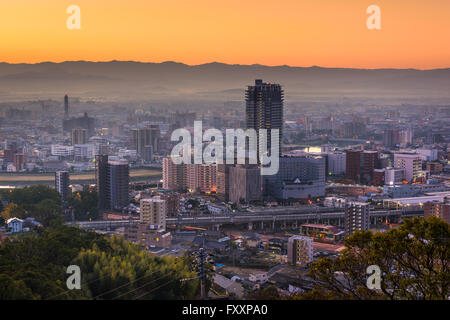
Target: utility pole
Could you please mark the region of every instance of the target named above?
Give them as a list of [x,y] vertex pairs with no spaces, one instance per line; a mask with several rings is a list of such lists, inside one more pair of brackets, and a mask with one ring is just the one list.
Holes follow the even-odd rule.
[[198,279],[200,279],[200,288],[201,300],[206,300],[206,277],[204,264],[205,264],[206,253],[203,247],[199,249],[200,261],[200,269],[199,276],[191,278],[184,278],[180,280],[181,282],[193,280]]
[[205,270],[204,266],[205,260],[205,252],[204,248],[201,248],[200,251],[200,263],[201,261],[200,270],[201,289],[201,299],[204,300],[206,299],[205,286],[206,288],[205,274]]

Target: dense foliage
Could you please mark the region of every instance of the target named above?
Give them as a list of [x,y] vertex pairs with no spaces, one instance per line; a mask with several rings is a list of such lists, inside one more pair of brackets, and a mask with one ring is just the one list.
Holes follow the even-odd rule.
[[74,214],[75,220],[80,221],[88,220],[90,219],[94,220],[98,218],[99,211],[98,210],[98,196],[96,191],[92,189],[84,191],[76,192],[71,195],[67,201],[68,205],[74,209]]
[[[176,258],[158,258],[119,237],[108,238],[102,235],[70,227],[59,226],[55,228],[48,228],[38,233],[31,233],[11,239],[5,240],[0,246],[0,299],[162,299],[169,299],[196,298],[199,292],[199,285],[198,280],[181,282],[180,279],[195,277],[195,273],[190,271],[192,259],[188,257]],[[67,267],[74,264],[80,266],[81,272],[81,290],[67,290],[66,281],[70,275],[66,274]]]
[[57,191],[47,186],[41,185],[33,186],[11,190],[2,190],[0,193],[0,199],[6,202],[0,214],[1,220],[2,223],[12,217],[23,218],[32,217],[34,218],[45,226],[60,224],[63,220],[61,212],[61,200]]

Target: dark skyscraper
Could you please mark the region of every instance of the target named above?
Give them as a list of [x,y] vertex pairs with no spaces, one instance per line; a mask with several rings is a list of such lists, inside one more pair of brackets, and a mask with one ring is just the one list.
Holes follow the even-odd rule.
[[68,119],[69,115],[69,104],[68,97],[67,93],[64,97],[64,118],[67,119]]
[[107,185],[107,181],[108,159],[108,155],[100,154],[95,157],[95,166],[96,182],[96,186],[98,197],[98,205],[99,209],[107,209],[107,192],[108,194]]
[[257,132],[259,142],[259,129],[268,129],[267,134],[267,147],[270,153],[271,147],[271,134],[270,129],[279,129],[279,153],[281,156],[281,150],[283,119],[283,96],[284,98],[282,87],[278,84],[265,83],[261,80],[255,80],[255,86],[248,86],[246,93],[246,125],[248,129],[253,127]]
[[128,162],[124,160],[118,161],[109,161],[107,155],[96,155],[96,179],[98,198],[98,205],[101,210],[116,209],[120,209],[128,205],[129,201],[129,166]]
[[117,210],[127,206],[129,203],[129,165],[128,161],[124,160],[118,161],[108,161],[108,198],[109,204],[108,208]]
[[361,174],[361,151],[357,150],[346,150],[346,179],[352,180],[355,183],[359,183]]
[[61,198],[63,201],[67,199],[70,194],[70,189],[69,187],[70,183],[69,172],[65,171],[56,171],[55,174],[55,187],[59,194],[60,194]]

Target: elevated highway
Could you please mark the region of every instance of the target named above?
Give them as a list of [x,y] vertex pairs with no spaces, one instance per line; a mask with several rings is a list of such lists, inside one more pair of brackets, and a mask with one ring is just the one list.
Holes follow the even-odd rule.
[[[329,212],[325,210],[311,210],[298,212],[290,209],[288,210],[266,210],[254,212],[240,212],[236,214],[204,215],[171,217],[166,219],[166,225],[175,225],[179,227],[186,226],[210,226],[217,227],[221,225],[234,224],[248,224],[250,229],[255,224],[260,224],[263,229],[265,225],[274,228],[279,225],[284,226],[291,224],[298,225],[304,223],[321,223],[339,226],[343,226],[344,214],[342,209]],[[108,230],[123,227],[138,223],[138,220],[115,220],[93,221],[75,222],[75,225],[85,229]],[[423,211],[387,210],[374,210],[370,212],[370,216],[372,223],[392,218],[423,216]]]

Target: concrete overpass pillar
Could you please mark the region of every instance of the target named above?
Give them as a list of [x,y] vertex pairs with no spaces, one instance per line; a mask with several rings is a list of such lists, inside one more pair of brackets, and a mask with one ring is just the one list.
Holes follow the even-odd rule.
[[248,229],[250,232],[253,228],[253,224],[254,223],[250,222],[248,224]]

